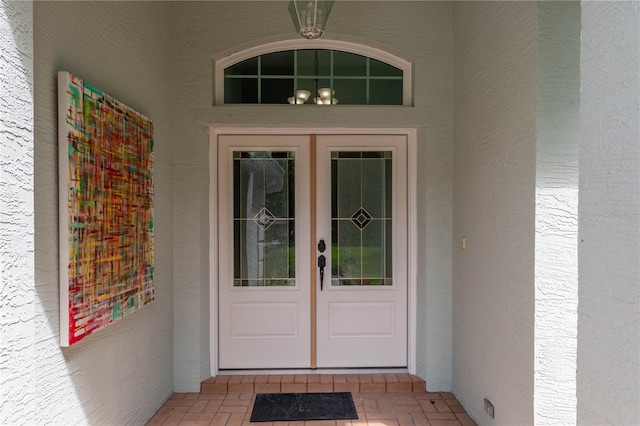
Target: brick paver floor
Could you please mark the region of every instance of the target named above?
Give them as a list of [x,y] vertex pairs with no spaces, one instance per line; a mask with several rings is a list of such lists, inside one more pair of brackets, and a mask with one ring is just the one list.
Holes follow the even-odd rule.
[[[148,422],[147,426],[192,425],[223,425],[228,426],[247,425],[332,426],[362,425],[381,426],[393,425],[408,426],[414,425],[435,426],[467,426],[476,424],[466,412],[453,394],[426,392],[424,382],[419,378],[405,374],[355,374],[351,375],[313,374],[292,375],[220,376],[204,381],[200,393],[174,393]],[[249,423],[256,393],[295,392],[326,392],[351,391],[359,419],[346,421],[269,422]]]

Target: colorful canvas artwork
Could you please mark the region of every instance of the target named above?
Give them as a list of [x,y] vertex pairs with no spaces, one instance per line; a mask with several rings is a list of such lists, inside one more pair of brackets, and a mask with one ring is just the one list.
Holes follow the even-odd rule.
[[153,124],[151,120],[68,72],[60,72],[58,76],[59,130],[60,244],[60,268],[61,346],[70,346],[98,330],[152,302],[154,298],[153,275],[154,265],[153,210]]

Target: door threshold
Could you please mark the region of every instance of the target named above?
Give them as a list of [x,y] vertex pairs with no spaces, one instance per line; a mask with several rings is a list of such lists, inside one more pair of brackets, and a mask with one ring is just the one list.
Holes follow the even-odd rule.
[[330,368],[325,369],[302,369],[222,370],[215,376],[201,382],[201,393],[223,393],[246,394],[269,393],[287,393],[342,392],[363,393],[379,392],[383,393],[408,392],[426,392],[426,383],[422,378],[409,374],[405,368]]
[[397,374],[408,373],[408,368],[398,367],[400,368],[344,368],[340,369],[330,368],[304,369],[220,369],[216,375],[248,375],[301,374],[307,374],[309,375],[318,374]]

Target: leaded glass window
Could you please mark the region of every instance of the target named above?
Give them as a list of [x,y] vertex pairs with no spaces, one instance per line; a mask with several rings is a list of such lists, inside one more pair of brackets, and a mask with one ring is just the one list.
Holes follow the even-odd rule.
[[331,282],[333,286],[392,285],[392,151],[361,152],[346,151],[332,152],[331,169],[332,201],[331,199],[332,219],[331,229],[333,246],[331,254],[332,277]]
[[295,286],[295,161],[294,152],[250,151],[244,152],[238,151],[233,153],[234,221],[234,287],[281,286]]

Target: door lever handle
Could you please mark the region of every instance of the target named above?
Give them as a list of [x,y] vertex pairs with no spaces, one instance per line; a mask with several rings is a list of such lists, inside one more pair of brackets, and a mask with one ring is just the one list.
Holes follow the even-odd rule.
[[324,270],[326,266],[326,258],[323,254],[318,257],[318,266],[320,269],[320,283],[321,291],[323,290]]

